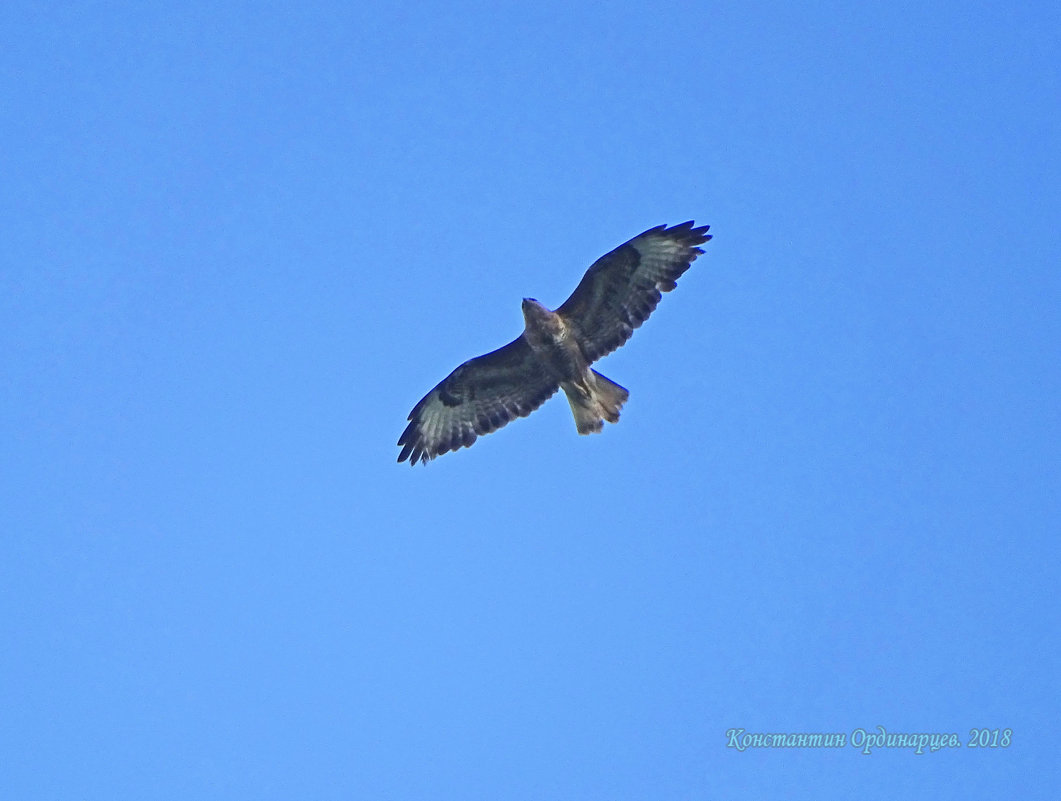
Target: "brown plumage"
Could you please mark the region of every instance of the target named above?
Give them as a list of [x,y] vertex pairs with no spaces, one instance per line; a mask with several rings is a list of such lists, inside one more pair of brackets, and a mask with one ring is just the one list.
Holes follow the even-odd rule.
[[517,417],[527,416],[562,387],[567,397],[580,435],[602,430],[604,420],[615,423],[629,392],[588,367],[593,362],[623,345],[656,307],[663,293],[674,289],[679,278],[703,251],[697,246],[710,240],[706,225],[698,227],[691,221],[668,228],[663,225],[647,230],[594,262],[568,300],[553,312],[529,297],[522,302],[526,329],[516,340],[497,350],[463,363],[426,395],[410,412],[408,425],[397,443],[402,448],[397,461],[425,462],[445,452],[472,445],[478,436],[495,431]]

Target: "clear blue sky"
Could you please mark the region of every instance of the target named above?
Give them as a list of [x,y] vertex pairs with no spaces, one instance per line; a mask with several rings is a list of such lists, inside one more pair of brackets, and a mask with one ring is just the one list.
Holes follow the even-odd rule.
[[[1055,3],[174,3],[13,3],[0,10],[0,797],[14,799],[414,799],[1057,798],[1059,679],[1058,529],[1061,518],[1061,13]],[[521,297],[559,305],[595,258],[645,228],[695,218],[716,236],[650,321],[598,369],[632,391],[620,424],[579,438],[564,400],[421,469],[394,463],[407,410],[459,362],[510,341],[522,328]],[[918,755],[907,749],[728,749],[726,733],[846,732],[882,726],[891,733],[957,733],[963,747]],[[1012,728],[1009,748],[967,748],[970,728]]]

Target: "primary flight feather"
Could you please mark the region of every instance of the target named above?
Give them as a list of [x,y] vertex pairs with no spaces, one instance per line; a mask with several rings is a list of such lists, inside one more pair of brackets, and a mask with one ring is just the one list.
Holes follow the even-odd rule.
[[711,240],[707,225],[695,227],[692,220],[669,228],[663,225],[649,229],[597,260],[588,270],[570,297],[553,312],[531,298],[522,299],[525,330],[516,340],[492,352],[463,363],[433,389],[409,412],[409,423],[396,444],[402,447],[397,461],[426,462],[443,453],[472,445],[478,436],[493,432],[517,417],[528,415],[562,388],[571,406],[579,435],[601,431],[604,421],[615,423],[629,392],[588,366],[623,345],[656,308],[662,293],[674,290],[678,279],[703,250],[696,246]]

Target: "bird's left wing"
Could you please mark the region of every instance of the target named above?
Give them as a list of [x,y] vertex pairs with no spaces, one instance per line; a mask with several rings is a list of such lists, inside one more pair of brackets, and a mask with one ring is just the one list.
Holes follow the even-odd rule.
[[396,444],[403,447],[397,461],[426,462],[441,454],[472,445],[478,436],[495,431],[517,417],[529,415],[557,391],[559,383],[544,371],[522,335],[506,346],[463,363],[427,394],[410,412],[408,425]]
[[677,280],[703,251],[697,246],[711,239],[707,225],[696,227],[692,220],[669,228],[662,225],[646,231],[597,260],[589,269],[573,293],[556,311],[574,331],[587,361],[592,362],[622,346],[654,310],[661,298],[661,292],[673,291]]

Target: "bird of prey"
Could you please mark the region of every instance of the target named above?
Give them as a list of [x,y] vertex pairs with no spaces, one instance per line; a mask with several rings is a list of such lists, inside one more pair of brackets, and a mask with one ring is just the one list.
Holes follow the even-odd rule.
[[528,415],[562,388],[571,407],[579,435],[602,431],[604,421],[616,423],[629,391],[594,370],[589,365],[624,344],[655,309],[663,293],[674,289],[679,278],[703,251],[697,246],[710,240],[707,225],[697,227],[690,221],[670,227],[661,225],[645,231],[594,262],[569,298],[553,312],[531,297],[522,299],[525,332],[504,347],[463,363],[433,389],[409,412],[409,423],[396,444],[402,447],[397,462],[425,463],[439,455],[472,445],[479,435],[491,433],[516,418]]

